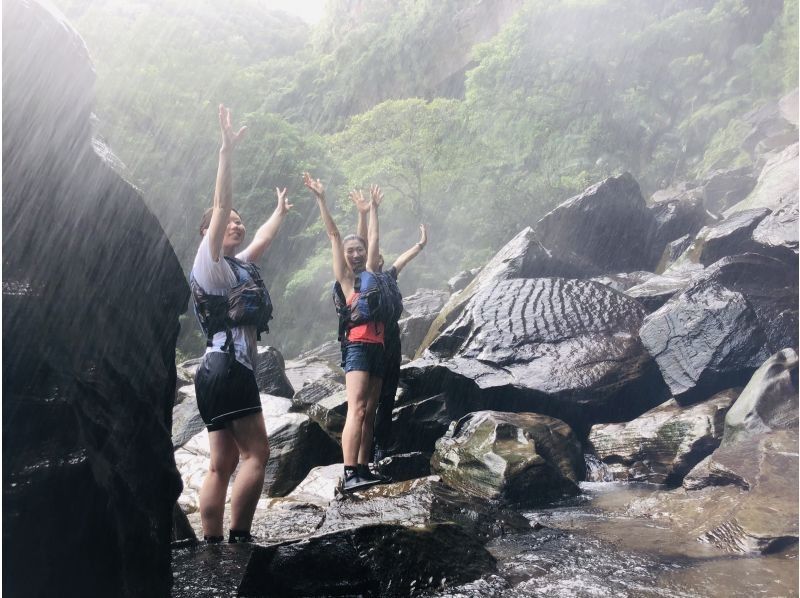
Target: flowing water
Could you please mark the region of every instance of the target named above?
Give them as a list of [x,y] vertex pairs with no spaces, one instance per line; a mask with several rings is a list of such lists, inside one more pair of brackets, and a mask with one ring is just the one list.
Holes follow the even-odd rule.
[[632,500],[652,494],[658,488],[651,485],[589,482],[583,484],[581,496],[548,508],[524,513],[538,529],[530,533],[496,539],[487,546],[498,562],[498,574],[434,594],[448,598],[475,597],[519,598],[528,596],[567,597],[681,597],[790,597],[798,595],[798,564],[796,547],[779,555],[757,556],[726,555],[713,547],[696,542],[686,544],[668,529],[650,520],[624,516],[625,506]]

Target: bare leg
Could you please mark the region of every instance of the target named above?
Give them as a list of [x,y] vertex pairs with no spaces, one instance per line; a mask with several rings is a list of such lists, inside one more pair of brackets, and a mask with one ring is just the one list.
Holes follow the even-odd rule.
[[346,392],[348,405],[346,419],[342,435],[342,444],[344,465],[353,467],[357,465],[359,449],[361,443],[362,429],[366,412],[370,378],[369,373],[365,371],[352,371],[346,373]]
[[228,484],[239,460],[239,451],[232,435],[228,429],[209,432],[210,456],[209,468],[200,491],[199,498],[201,519],[204,536],[223,536],[223,520],[225,500]]
[[231,495],[231,529],[249,531],[251,527],[254,512],[263,489],[265,470],[269,455],[269,445],[264,420],[262,413],[256,413],[229,422],[228,425],[240,455],[240,467],[233,485]]
[[382,385],[382,378],[372,376],[369,381],[367,401],[358,454],[358,463],[363,464],[368,464],[371,459],[372,446],[375,418]]

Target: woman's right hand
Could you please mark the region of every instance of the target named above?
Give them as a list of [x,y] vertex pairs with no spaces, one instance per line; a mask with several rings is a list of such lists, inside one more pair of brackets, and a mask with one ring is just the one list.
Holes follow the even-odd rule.
[[364,198],[362,191],[359,189],[353,189],[349,194],[350,198],[356,206],[359,213],[364,214],[368,214],[370,210],[370,201]]
[[323,185],[319,179],[313,179],[308,172],[303,172],[303,179],[304,185],[312,191],[318,200],[324,201],[325,197],[325,190]]
[[425,224],[419,224],[420,234],[420,239],[417,244],[420,248],[424,248],[427,243],[427,228]]
[[232,125],[230,109],[226,108],[223,104],[219,104],[219,121],[222,140],[221,151],[232,151],[243,137],[247,129],[246,125],[242,127],[234,134]]

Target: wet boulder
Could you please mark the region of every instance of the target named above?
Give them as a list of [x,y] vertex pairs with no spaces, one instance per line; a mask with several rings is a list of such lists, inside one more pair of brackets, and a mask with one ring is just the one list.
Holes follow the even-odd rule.
[[254,372],[259,392],[281,397],[290,398],[294,395],[294,388],[285,373],[285,364],[283,356],[275,347],[267,346],[260,346],[258,349],[258,361]]
[[732,170],[717,170],[710,173],[705,178],[702,188],[702,199],[705,206],[713,212],[719,214],[746,198],[756,185],[756,179],[753,175],[752,170],[749,166]]
[[670,299],[687,288],[691,282],[693,276],[693,272],[677,272],[671,275],[654,275],[641,283],[626,289],[625,294],[637,300],[645,309],[648,313],[652,313],[661,307]]
[[752,240],[769,255],[774,255],[795,266],[797,262],[798,252],[798,230],[799,210],[798,195],[788,197],[771,213],[757,225],[752,234]]
[[324,399],[338,393],[342,393],[345,389],[345,385],[331,378],[322,378],[304,386],[296,392],[292,399],[292,410],[298,412],[305,412]]
[[655,274],[661,274],[675,262],[692,244],[694,237],[691,235],[684,235],[666,244],[663,251],[660,259],[655,269]]
[[792,198],[796,204],[798,193],[798,152],[799,144],[795,143],[781,152],[772,156],[766,163],[760,172],[756,186],[748,196],[728,209],[725,213],[726,217],[738,211],[760,208],[767,208],[774,211],[786,203],[792,204]]
[[413,356],[416,352],[435,318],[438,316],[448,299],[448,294],[444,291],[428,289],[420,289],[412,295],[403,298],[404,312],[403,316],[398,322],[400,330],[402,355]]
[[796,429],[798,424],[798,355],[792,348],[786,348],[773,355],[755,372],[740,396],[725,418],[724,444],[731,444],[750,436],[780,429]]
[[413,452],[397,453],[384,458],[379,462],[381,474],[389,477],[393,482],[398,482],[420,478],[430,475],[430,454],[417,451]]
[[593,423],[630,419],[667,399],[663,383],[651,359],[640,342],[637,334],[646,312],[638,302],[595,282],[551,278],[507,280],[482,290],[471,299],[458,319],[439,336],[424,357],[404,366],[401,374],[411,397],[422,398],[445,392],[448,415],[454,419],[473,411],[488,409],[517,412],[534,412],[557,417],[584,432]]
[[270,595],[293,596],[348,595],[389,596],[406,596],[414,592],[437,589],[472,580],[495,570],[495,560],[479,541],[456,524],[444,523],[421,527],[382,523],[370,526],[333,532],[303,540],[254,547],[237,594],[244,597]]
[[341,448],[318,424],[305,415],[294,413],[287,413],[280,416],[267,419],[267,429],[270,445],[270,458],[266,469],[265,490],[268,496],[283,496],[296,487],[306,476],[312,468],[336,463],[341,457]]
[[344,376],[340,366],[341,360],[341,348],[338,341],[330,341],[310,351],[306,352],[291,360],[286,360],[284,372],[292,387],[297,391],[308,385],[323,379],[337,381],[344,384]]
[[344,427],[347,411],[347,401],[346,390],[342,390],[320,400],[312,405],[308,406],[305,413],[333,438],[339,438]]
[[174,448],[179,448],[204,429],[205,425],[200,415],[197,405],[194,384],[179,388],[178,394],[181,399],[173,408],[172,415],[172,443]]
[[746,210],[735,213],[713,226],[705,228],[698,233],[692,246],[688,251],[696,256],[697,261],[706,267],[724,257],[750,252],[758,252],[761,247],[752,239],[753,231],[771,212],[765,208],[758,208],[751,210]]
[[650,238],[654,260],[659,260],[668,244],[686,235],[693,236],[709,221],[709,215],[706,211],[700,189],[693,189],[674,196],[664,198],[654,203],[649,208],[654,218],[654,223]]
[[[638,184],[628,172],[620,176],[608,178],[586,189],[583,193],[567,200],[539,220],[535,227],[536,237],[551,254],[572,265],[584,276],[598,275],[610,272],[627,272],[637,270],[652,270],[654,265],[652,257],[651,231],[655,228],[655,217],[646,205]],[[571,276],[566,272],[561,272],[560,276]],[[549,276],[544,272],[537,276]]]
[[781,261],[758,255],[747,254],[723,259],[711,266],[685,291],[645,318],[640,331],[641,340],[655,360],[674,398],[683,405],[701,400],[722,389],[745,385],[755,370],[772,354],[784,347],[797,347],[797,313],[798,291],[796,274]]
[[[194,384],[195,377],[197,369],[202,361],[204,357],[198,357],[186,361],[176,366],[177,374],[177,386],[179,395],[180,395],[180,389],[183,387]],[[176,403],[183,399],[180,396],[176,396]]]
[[599,459],[603,461],[613,480],[646,482],[673,485],[678,484],[689,471],[718,447],[722,439],[725,415],[739,392],[735,390],[721,392],[708,400],[690,407],[682,407],[671,399],[630,422],[613,424],[600,424],[592,427],[589,437],[589,441]]
[[434,396],[407,402],[396,407],[393,412],[392,421],[392,431],[393,445],[389,448],[394,452],[422,451],[430,455],[433,451],[436,441],[445,434],[452,420],[457,419],[448,409],[448,402],[446,393],[441,393]]
[[685,477],[682,488],[668,492],[659,493],[644,501],[636,501],[629,510],[629,514],[648,516],[662,524],[666,521],[677,531],[692,539],[711,544],[728,553],[765,553],[778,552],[798,542],[798,436],[796,430],[781,430],[756,436],[719,448],[709,457],[699,464]]
[[169,429],[176,387],[175,349],[180,316],[187,308],[189,289],[180,264],[162,228],[137,191],[94,148],[91,131],[95,75],[84,41],[49,2],[8,0],[2,7],[3,146],[2,219],[3,401],[3,593],[12,596],[168,596],[171,587],[170,548],[173,506],[180,492],[180,479],[173,460]]
[[569,426],[557,419],[531,413],[509,413],[490,411],[481,411],[467,415],[456,423],[448,434],[437,442],[431,464],[432,472],[441,476],[444,483],[464,494],[515,505],[540,505],[567,495],[578,494],[578,482],[583,479],[585,466],[580,445]]
[[494,255],[469,284],[460,292],[453,294],[434,320],[417,350],[416,357],[422,355],[439,334],[456,320],[464,308],[477,293],[485,289],[491,288],[506,280],[539,276],[580,276],[584,272],[575,266],[565,262],[544,247],[530,227],[526,227]]
[[448,290],[451,294],[456,293],[462,290],[473,280],[480,270],[480,268],[475,268],[473,269],[460,272],[447,281],[447,286]]
[[609,274],[589,279],[604,285],[616,291],[624,293],[629,289],[644,283],[656,276],[653,273],[644,271],[634,271],[636,272]]

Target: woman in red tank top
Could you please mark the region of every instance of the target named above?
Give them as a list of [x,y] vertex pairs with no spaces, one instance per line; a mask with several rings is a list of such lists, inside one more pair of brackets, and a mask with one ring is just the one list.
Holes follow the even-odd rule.
[[[370,472],[367,465],[370,458],[374,418],[381,387],[384,368],[383,322],[367,322],[349,329],[342,349],[348,408],[342,439],[344,470],[342,491],[350,492],[382,481]],[[356,278],[361,282],[379,269],[379,241],[378,208],[383,198],[380,188],[373,184],[371,188],[368,241],[356,235],[350,235],[342,239],[326,205],[324,187],[318,179],[314,180],[308,173],[304,173],[304,184],[314,193],[326,230],[331,241],[334,275],[349,306],[359,299],[356,290]]]

